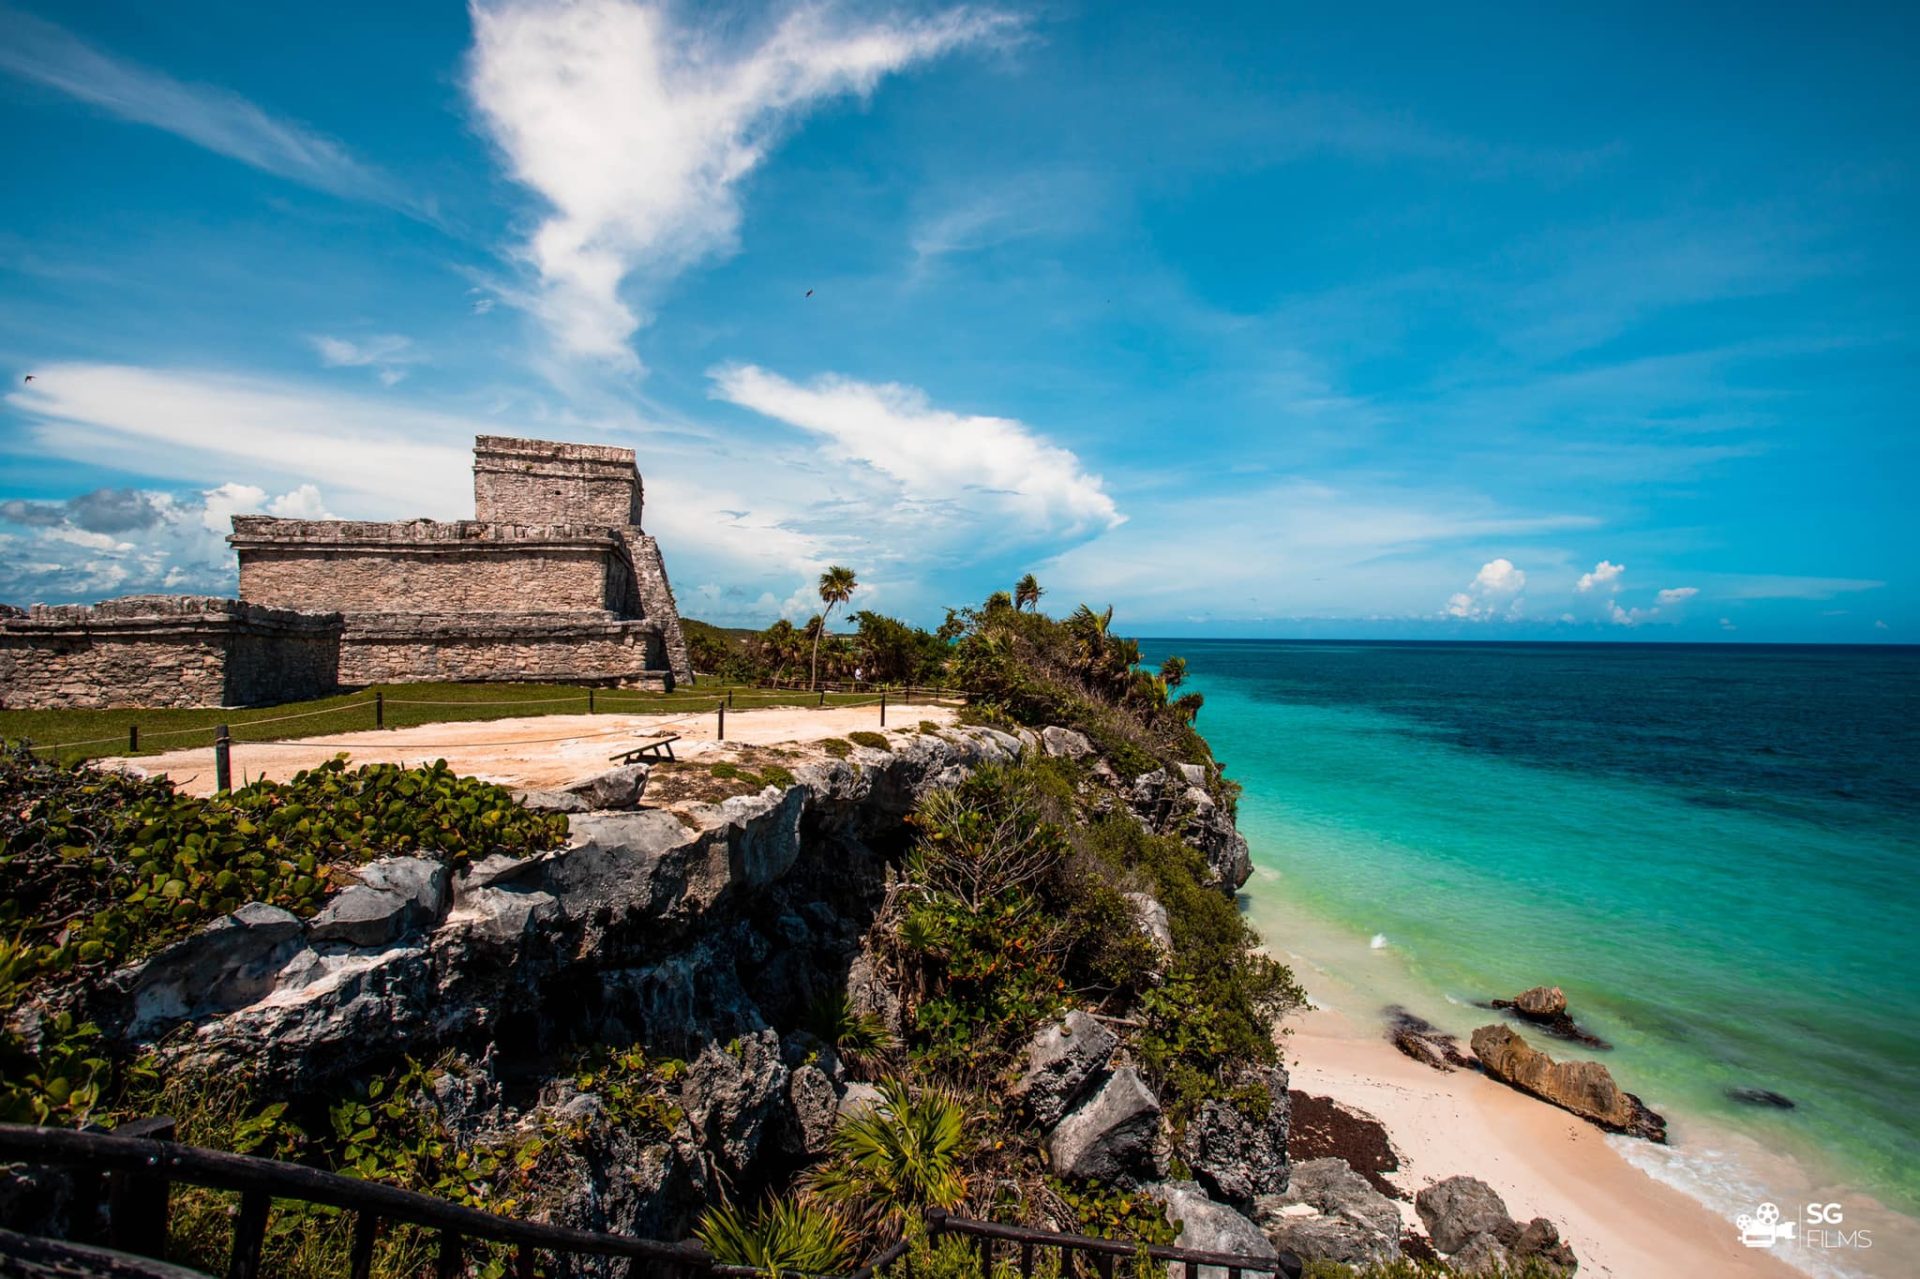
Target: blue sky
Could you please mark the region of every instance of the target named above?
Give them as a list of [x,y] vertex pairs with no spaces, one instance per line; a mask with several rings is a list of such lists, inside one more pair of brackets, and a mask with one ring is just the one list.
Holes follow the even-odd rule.
[[0,488],[0,599],[24,604],[155,590],[232,591],[226,520],[237,511],[367,518],[468,515],[467,448],[480,431],[633,446],[684,612],[732,624],[805,613],[809,579],[835,561],[860,570],[866,604],[928,621],[1033,569],[1058,603],[1109,602],[1142,634],[1915,641],[1916,319],[1916,20],[1910,7],[1611,6],[1581,17],[1540,7],[1052,4],[1038,7],[739,6],[489,0],[459,5],[53,4],[0,7]]

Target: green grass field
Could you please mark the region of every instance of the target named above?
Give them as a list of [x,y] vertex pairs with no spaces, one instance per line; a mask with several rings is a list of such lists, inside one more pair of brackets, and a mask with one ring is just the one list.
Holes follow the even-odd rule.
[[[584,687],[547,684],[441,683],[386,685],[323,699],[258,708],[67,710],[0,710],[0,739],[28,739],[42,755],[67,762],[128,753],[129,726],[138,726],[140,755],[211,744],[216,724],[228,724],[233,741],[270,741],[375,728],[375,693],[385,695],[384,725],[393,728],[440,722],[588,713],[589,691]],[[734,709],[820,704],[820,694],[705,682],[670,695],[631,689],[595,689],[591,696],[597,713],[669,713],[711,709],[731,695]],[[825,705],[855,705],[874,700],[874,695],[828,693]]]

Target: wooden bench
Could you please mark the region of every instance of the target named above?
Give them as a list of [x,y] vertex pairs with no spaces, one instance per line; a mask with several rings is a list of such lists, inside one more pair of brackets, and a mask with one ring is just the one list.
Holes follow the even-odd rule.
[[675,759],[671,743],[680,740],[680,735],[674,734],[658,738],[609,757],[614,762],[623,764],[637,762],[644,759],[664,759],[670,761]]

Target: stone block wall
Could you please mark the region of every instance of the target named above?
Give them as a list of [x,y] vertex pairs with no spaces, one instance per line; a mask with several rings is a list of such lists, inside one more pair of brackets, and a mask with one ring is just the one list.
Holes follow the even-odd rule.
[[407,614],[355,615],[347,620],[342,642],[340,680],[349,685],[445,681],[530,681],[628,687],[661,687],[667,679],[661,635],[654,623],[583,615],[470,615],[429,617]]
[[241,597],[251,602],[295,610],[383,613],[402,609],[424,613],[503,612],[624,611],[610,594],[632,574],[622,545],[610,529],[572,526],[529,526],[482,523],[303,521],[239,515],[231,541],[239,556]]
[[0,615],[0,705],[10,708],[174,707],[265,704],[322,696],[337,690],[342,621],[338,614],[314,616],[218,598],[190,596],[133,596],[92,605],[37,606]]
[[632,449],[488,436],[476,439],[474,472],[476,520],[529,525],[572,524],[608,527],[641,525],[643,492]]

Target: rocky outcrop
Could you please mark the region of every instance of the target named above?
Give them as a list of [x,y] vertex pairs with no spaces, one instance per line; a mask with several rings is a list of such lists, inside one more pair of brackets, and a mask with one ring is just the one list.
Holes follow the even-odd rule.
[[1531,1047],[1510,1027],[1490,1024],[1473,1031],[1471,1046],[1490,1076],[1569,1111],[1609,1131],[1629,1134],[1660,1143],[1666,1140],[1666,1121],[1632,1094],[1619,1088],[1604,1065],[1589,1061],[1556,1062],[1552,1057]]
[[1560,1239],[1557,1228],[1545,1218],[1535,1218],[1524,1226],[1513,1221],[1501,1196],[1485,1183],[1472,1177],[1455,1176],[1425,1188],[1416,1195],[1415,1206],[1436,1251],[1447,1255],[1452,1271],[1464,1275],[1495,1275],[1530,1266],[1570,1276],[1577,1268],[1577,1260],[1570,1247]]
[[1056,1125],[1106,1066],[1119,1041],[1116,1035],[1092,1016],[1078,1009],[1070,1011],[1061,1021],[1041,1029],[1028,1046],[1026,1069],[1010,1091],[1042,1129]]
[[1389,1263],[1401,1257],[1402,1218],[1396,1205],[1340,1159],[1331,1157],[1302,1161],[1293,1166],[1289,1185],[1283,1193],[1259,1196],[1254,1205],[1254,1218],[1276,1248],[1294,1253],[1308,1261],[1322,1261],[1359,1268]]
[[1207,861],[1211,882],[1230,893],[1237,891],[1253,873],[1249,845],[1237,829],[1232,814],[1216,802],[1203,785],[1192,782],[1185,773],[1158,769],[1135,778],[1125,793],[1127,807],[1144,826],[1153,832],[1180,838],[1201,852]]
[[1043,751],[1047,756],[1080,759],[1094,754],[1094,747],[1085,735],[1077,731],[1057,726],[1049,726],[1042,729],[1039,736]]
[[1238,1103],[1220,1098],[1203,1102],[1188,1120],[1176,1146],[1180,1157],[1212,1197],[1243,1210],[1251,1209],[1257,1196],[1281,1193],[1288,1185],[1289,1080],[1285,1070],[1277,1067],[1262,1073],[1252,1086],[1258,1100]]
[[103,1001],[107,1025],[121,1024],[134,1036],[158,1033],[182,1021],[227,1013],[263,998],[274,989],[277,974],[302,945],[302,921],[284,909],[254,902],[212,922],[199,932],[169,946],[143,962],[115,974],[107,983]]
[[[1254,1223],[1232,1208],[1209,1199],[1202,1187],[1191,1181],[1159,1183],[1148,1188],[1148,1193],[1165,1207],[1169,1221],[1181,1227],[1173,1246],[1189,1250],[1246,1256],[1277,1263],[1281,1254]],[[1226,1279],[1225,1268],[1201,1265],[1198,1269],[1199,1279]],[[1276,1275],[1299,1275],[1298,1264],[1276,1265]],[[1169,1264],[1169,1277],[1184,1272],[1178,1264]]]
[[1507,1010],[1550,1035],[1586,1046],[1604,1050],[1612,1048],[1609,1043],[1578,1025],[1570,1015],[1567,998],[1561,988],[1541,986],[1524,991],[1510,1000],[1494,999],[1487,1006]]
[[[452,881],[433,858],[395,858],[370,865],[311,922],[266,905],[250,905],[112,978],[100,1017],[112,1034],[152,1042],[182,1022],[198,1023],[198,1034],[167,1048],[215,1068],[243,1064],[297,1090],[348,1076],[376,1064],[509,1030],[513,1048],[531,1053],[565,1033],[648,1045],[690,1056],[717,1032],[723,1041],[768,1025],[766,999],[795,1022],[807,1003],[840,985],[871,911],[880,889],[880,862],[860,841],[898,838],[903,814],[942,776],[1017,756],[1025,744],[1009,734],[962,726],[942,735],[896,735],[894,748],[858,763],[830,760],[798,767],[795,784],[675,813],[658,810],[592,812],[573,816],[567,847],[531,858],[486,856]],[[616,769],[588,786],[605,799],[628,797],[642,773]],[[846,872],[866,864],[867,879]]]
[[1158,1099],[1133,1068],[1127,1067],[1107,1075],[1081,1104],[1062,1119],[1047,1138],[1048,1161],[1054,1174],[1077,1181],[1096,1180],[1106,1186],[1129,1186],[1156,1180],[1166,1173],[1167,1154],[1161,1133],[1161,1111]]
[[1400,1052],[1409,1057],[1444,1073],[1472,1064],[1459,1050],[1456,1037],[1397,1004],[1386,1007],[1388,1038]]

